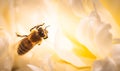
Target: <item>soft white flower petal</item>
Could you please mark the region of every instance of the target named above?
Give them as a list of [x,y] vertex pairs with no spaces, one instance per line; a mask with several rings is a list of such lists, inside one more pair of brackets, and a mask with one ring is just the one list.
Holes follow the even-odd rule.
[[33,71],[30,67],[26,66],[24,66],[20,68],[15,68],[11,70],[13,71]]
[[31,71],[45,71],[41,69],[39,69],[41,68],[34,65],[28,64],[27,66],[33,70]]
[[111,52],[111,57],[110,58],[106,58],[99,60],[95,61],[93,67],[93,71],[120,71],[120,44],[114,44],[112,49]]
[[[94,11],[92,12],[91,12],[90,16],[86,17],[81,20],[77,30],[77,37],[80,42],[86,46],[87,46],[88,49],[97,56],[100,57],[104,57],[108,54],[110,50],[107,50],[111,48],[112,40],[112,36],[110,32],[109,33],[110,25],[103,22],[101,22],[101,20],[98,14],[96,14],[98,13]],[[101,52],[102,50],[102,54]]]
[[[83,17],[84,17],[90,14],[91,11],[94,10],[93,4],[93,0],[68,0],[72,9],[72,10],[76,16]],[[67,1],[67,3],[68,3],[68,2]]]
[[118,70],[119,71],[120,69],[120,44],[116,44],[112,46],[114,47],[113,48],[111,52],[111,56],[115,63],[116,63]]
[[[112,46],[112,36],[110,32],[109,33],[110,25],[108,24],[104,24],[104,22],[102,26],[101,24],[98,28],[97,30],[96,28],[95,40],[94,38],[94,43],[97,48],[96,51],[98,51],[99,54],[102,58],[103,54],[105,56],[107,56],[111,50]],[[101,52],[102,50],[102,54]]]
[[4,30],[2,30],[4,29],[0,30],[0,70],[3,71],[11,71],[13,63],[13,53],[11,53],[10,46],[9,37],[8,33]]
[[120,44],[120,38],[116,38],[112,40],[113,42],[113,44]]
[[106,58],[103,60],[98,60],[94,62],[92,71],[116,71],[117,69],[116,70],[116,65],[112,59],[110,58]]
[[55,48],[56,52],[60,58],[68,62],[69,63],[70,63],[78,67],[85,66],[87,65],[83,62],[82,61],[82,60],[71,51],[73,46],[72,44],[73,43],[69,41],[61,31],[62,30],[58,30],[56,34],[57,35],[56,39]]

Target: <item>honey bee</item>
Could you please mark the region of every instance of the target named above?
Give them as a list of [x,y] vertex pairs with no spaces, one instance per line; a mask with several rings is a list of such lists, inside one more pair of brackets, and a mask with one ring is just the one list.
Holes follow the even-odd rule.
[[41,27],[45,24],[43,22],[43,24],[35,26],[32,28],[30,30],[31,33],[28,35],[20,35],[16,33],[17,36],[20,37],[24,37],[20,42],[18,46],[18,47],[17,51],[18,55],[23,55],[33,48],[36,44],[40,45],[43,39],[47,39],[48,37],[48,31],[45,29],[49,26],[44,27],[46,28]]

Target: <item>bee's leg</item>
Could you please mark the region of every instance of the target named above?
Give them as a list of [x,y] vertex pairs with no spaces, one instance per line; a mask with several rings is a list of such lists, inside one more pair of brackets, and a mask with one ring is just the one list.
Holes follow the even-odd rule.
[[42,44],[41,43],[41,41],[39,41],[38,45]]
[[35,28],[37,27],[35,25],[34,27],[30,29],[30,32]]
[[40,45],[39,43],[38,45]]
[[20,37],[27,37],[29,35],[20,35],[16,33],[17,36]]

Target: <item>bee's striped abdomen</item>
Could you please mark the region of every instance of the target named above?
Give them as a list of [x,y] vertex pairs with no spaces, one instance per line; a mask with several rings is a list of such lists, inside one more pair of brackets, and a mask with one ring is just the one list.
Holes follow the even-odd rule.
[[22,55],[26,53],[31,49],[32,49],[33,46],[31,41],[27,38],[24,38],[20,43],[18,46],[17,54],[18,53],[20,55]]

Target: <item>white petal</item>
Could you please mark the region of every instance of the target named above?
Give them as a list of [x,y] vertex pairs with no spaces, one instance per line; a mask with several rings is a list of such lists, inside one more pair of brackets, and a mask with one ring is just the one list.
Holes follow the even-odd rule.
[[43,71],[41,68],[30,64],[26,65],[33,70],[31,71]]
[[116,71],[117,69],[116,70],[116,65],[112,59],[110,58],[106,58],[103,60],[99,60],[95,61],[93,67],[92,71]]
[[3,30],[0,30],[0,70],[5,71],[10,71],[12,69],[13,61],[13,53],[11,53],[10,47],[9,36],[7,32]]
[[[88,17],[86,17],[81,20],[77,30],[77,37],[80,42],[86,46],[87,46],[88,49],[94,54],[98,57],[105,57],[107,54],[108,56],[108,54],[110,50],[109,50],[112,46],[111,47],[112,43],[112,36],[110,32],[109,31],[111,27],[110,26],[110,25],[103,22],[101,22],[99,15],[95,12],[91,12],[90,16]],[[102,54],[101,52],[102,50]]]

